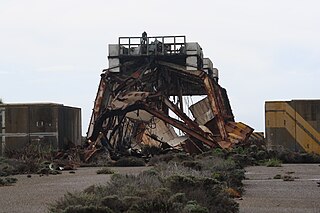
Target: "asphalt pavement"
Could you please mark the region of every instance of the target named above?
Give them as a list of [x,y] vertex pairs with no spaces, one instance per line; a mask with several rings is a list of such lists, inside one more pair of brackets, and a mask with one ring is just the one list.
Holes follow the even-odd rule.
[[[96,171],[102,168],[98,167],[90,167],[86,168],[80,168],[74,171],[76,173],[69,173],[69,171],[64,171],[59,175],[51,175],[47,176],[31,175],[31,179],[26,176],[28,175],[14,175],[19,180],[12,186],[8,186],[0,187],[0,213],[40,213],[47,212],[48,208],[48,204],[53,202],[62,197],[68,192],[81,191],[94,184],[99,185],[106,184],[110,179],[111,175],[105,175],[103,174],[97,175]],[[147,167],[118,167],[116,168],[110,168],[120,174],[137,174],[142,171],[150,168]]]
[[[240,205],[240,212],[243,213],[302,213],[320,213],[320,188],[317,183],[320,181],[320,168],[319,164],[283,164],[282,167],[272,167],[258,166],[246,168],[246,180],[244,180],[245,192],[242,198],[236,200]],[[68,192],[80,191],[94,184],[106,184],[110,179],[110,175],[97,175],[96,171],[101,168],[80,168],[73,174],[65,171],[60,175],[52,175],[46,176],[32,175],[30,179],[25,175],[16,175],[17,183],[11,186],[0,187],[0,212],[12,213],[25,212],[47,212],[48,204],[54,202]],[[124,167],[120,168],[112,168],[117,172],[123,174],[137,174],[142,171],[148,169],[148,167]],[[285,181],[281,179],[272,179],[277,175],[290,175],[295,181]]]
[[[247,167],[246,170],[246,180],[244,181],[245,191],[243,198],[237,201],[240,205],[240,212],[243,213],[314,213],[320,213],[320,187],[318,183],[320,180],[320,168],[319,164],[283,164],[282,167],[267,167],[263,166]],[[280,175],[283,177],[284,175],[291,176],[295,181],[285,181],[282,179],[273,179],[275,175]]]

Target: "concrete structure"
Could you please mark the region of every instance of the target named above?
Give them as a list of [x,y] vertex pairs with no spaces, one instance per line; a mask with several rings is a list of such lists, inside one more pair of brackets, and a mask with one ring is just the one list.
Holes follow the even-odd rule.
[[34,103],[32,104],[0,104],[0,125],[1,129],[0,134],[0,140],[1,144],[0,149],[0,154],[4,156],[5,150],[13,150],[22,149],[26,144],[34,142],[42,144],[52,149],[62,149],[67,147],[70,142],[76,145],[81,145],[81,109],[79,108],[65,106],[61,104],[47,103]]
[[267,143],[274,146],[280,146],[293,151],[303,151],[320,154],[320,100],[293,100],[291,101],[269,101],[265,103],[265,122]]

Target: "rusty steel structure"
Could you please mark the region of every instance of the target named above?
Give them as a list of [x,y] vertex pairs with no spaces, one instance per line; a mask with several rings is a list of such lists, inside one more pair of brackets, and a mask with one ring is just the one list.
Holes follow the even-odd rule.
[[[209,58],[204,58],[202,49],[198,43],[186,43],[186,36],[164,36],[148,37],[145,32],[141,37],[120,37],[117,44],[109,44],[109,68],[103,70],[87,134],[89,145],[87,159],[91,157],[97,149],[97,145],[106,149],[110,154],[129,153],[133,150],[137,150],[144,145],[182,149],[190,153],[200,153],[215,147],[230,148],[234,144],[246,141],[254,129],[242,123],[235,122],[226,90],[218,84],[218,70],[213,68],[213,64]],[[190,106],[186,102],[186,97],[203,96],[202,100]],[[184,135],[177,135],[177,129]]]

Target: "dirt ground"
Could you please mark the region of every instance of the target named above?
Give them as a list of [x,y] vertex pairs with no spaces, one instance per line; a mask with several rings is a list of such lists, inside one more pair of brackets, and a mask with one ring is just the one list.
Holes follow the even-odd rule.
[[[47,204],[53,202],[61,197],[68,192],[80,191],[94,184],[104,184],[110,179],[110,175],[102,175],[104,174],[97,175],[96,171],[101,168],[95,167],[97,168],[80,168],[73,174],[69,173],[69,171],[65,171],[60,175],[54,175],[44,176],[34,175],[30,178],[25,175],[19,175],[13,176],[18,179],[17,183],[11,186],[0,187],[0,212],[11,213],[28,213],[47,212]],[[136,174],[151,167],[120,167],[118,168],[110,168],[121,174]]]
[[[320,166],[317,164],[285,164],[281,167],[267,167],[263,166],[251,167],[246,168],[246,176],[248,179],[244,181],[246,191],[243,196],[242,200],[238,200],[241,213],[264,213],[285,212],[296,213],[300,212],[307,213],[320,213],[320,188],[317,183],[320,179]],[[14,213],[17,212],[47,212],[47,203],[51,203],[60,198],[67,192],[80,191],[93,184],[104,184],[110,179],[110,175],[97,175],[96,171],[101,168],[79,168],[74,174],[70,174],[67,170],[60,175],[52,175],[39,177],[39,175],[34,175],[30,178],[25,175],[17,175],[18,181],[14,186],[10,186],[0,187],[0,212]],[[126,173],[135,174],[150,168],[147,167],[123,167],[121,168],[111,168],[115,171],[122,174]],[[276,174],[285,175],[289,173],[293,177],[300,178],[293,181],[284,181],[281,179],[272,179]]]
[[[244,193],[243,200],[239,200],[240,208],[241,213],[285,213],[285,212],[292,213],[320,213],[320,188],[317,183],[320,181],[320,168],[319,164],[283,164],[282,167],[269,167],[259,166],[246,168],[246,176],[248,179],[244,181],[245,188],[246,192]],[[273,179],[273,177],[278,174],[283,175],[290,175],[297,178],[293,181],[284,181],[281,179]]]

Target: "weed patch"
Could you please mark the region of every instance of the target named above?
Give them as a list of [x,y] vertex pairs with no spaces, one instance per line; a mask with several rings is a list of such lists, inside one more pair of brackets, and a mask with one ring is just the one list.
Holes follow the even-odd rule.
[[282,181],[294,181],[294,177],[293,177],[289,175],[284,175],[282,179],[284,180]]
[[132,157],[124,157],[122,158],[121,158],[115,162],[114,162],[113,166],[124,167],[131,167],[140,166],[144,166],[146,165],[144,160],[140,158]]
[[273,158],[271,159],[270,159],[265,162],[265,166],[270,167],[281,167],[281,163],[282,163],[280,160]]
[[103,174],[108,174],[106,175],[114,174],[114,171],[111,169],[107,167],[104,168],[100,169],[97,171],[97,173],[98,175]]
[[273,179],[281,179],[283,177],[279,174],[278,174],[274,176]]
[[12,177],[7,177],[3,178],[0,178],[0,186],[7,186],[12,185],[17,182],[17,179]]
[[[238,212],[238,204],[231,198],[239,195],[242,191],[237,189],[242,187],[239,183],[244,177],[243,172],[232,159],[225,160],[215,156],[203,156],[196,159],[185,155],[175,155],[169,163],[158,162],[154,168],[143,172],[137,175],[127,175],[113,174],[110,182],[102,186],[92,186],[79,193],[68,194],[62,199],[51,205],[50,212],[63,212],[70,208],[80,208],[81,205],[84,208],[107,208],[106,212],[126,212],[130,213],[157,212],[167,212],[178,213],[197,212],[201,213],[208,212],[218,213],[229,212]],[[240,178],[233,188],[232,195],[230,185],[233,185],[233,180]]]

